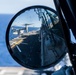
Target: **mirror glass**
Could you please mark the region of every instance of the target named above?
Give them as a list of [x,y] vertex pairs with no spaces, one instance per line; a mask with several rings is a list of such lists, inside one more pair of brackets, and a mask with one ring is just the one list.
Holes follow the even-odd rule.
[[67,46],[66,45],[64,36],[62,27],[59,21],[58,15],[57,15],[56,11],[50,8],[43,6],[31,6],[33,7],[29,7],[22,10],[16,14],[10,22],[7,29],[6,40],[8,49],[13,58],[20,64],[27,68],[34,69],[40,69],[47,68],[54,65],[60,61],[63,57],[65,54],[67,50]]

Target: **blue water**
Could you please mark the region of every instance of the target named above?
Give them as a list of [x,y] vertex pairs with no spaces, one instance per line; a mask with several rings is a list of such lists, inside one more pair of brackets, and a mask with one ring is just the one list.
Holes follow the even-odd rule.
[[5,36],[7,27],[9,22],[14,15],[12,14],[0,14],[0,66],[8,66],[6,67],[11,66],[21,66],[17,63],[16,63],[10,55],[7,49],[5,41]]

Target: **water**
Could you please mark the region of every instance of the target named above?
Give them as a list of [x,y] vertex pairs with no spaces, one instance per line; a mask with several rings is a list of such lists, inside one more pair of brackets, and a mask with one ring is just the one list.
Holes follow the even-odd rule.
[[0,66],[8,66],[6,67],[11,66],[21,66],[17,63],[16,63],[10,55],[7,49],[5,41],[6,38],[5,37],[7,27],[9,22],[14,15],[12,14],[0,14]]

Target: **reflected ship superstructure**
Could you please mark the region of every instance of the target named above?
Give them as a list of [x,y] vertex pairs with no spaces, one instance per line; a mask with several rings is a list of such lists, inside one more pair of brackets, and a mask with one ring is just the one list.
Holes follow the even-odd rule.
[[[63,36],[64,36],[62,29],[59,23],[59,20],[56,14],[54,14],[54,13],[44,9],[38,8],[39,9],[34,9],[33,13],[34,11],[38,17],[38,18],[41,23],[42,24],[38,26],[41,26],[39,27],[35,30],[33,30],[29,31],[29,27],[33,26],[29,24],[26,25],[25,23],[25,27],[21,29],[18,30],[16,28],[15,33],[16,31],[19,33],[17,34],[18,36],[10,40],[9,42],[12,49],[13,55],[19,59],[17,60],[21,60],[23,64],[30,64],[28,65],[32,67],[33,65],[36,68],[46,66],[50,66],[48,65],[56,63],[57,59],[61,59],[62,55],[63,57],[65,53],[66,53],[67,49],[64,38]],[[25,31],[21,34],[20,35],[21,30],[23,30]],[[24,57],[23,59],[21,58]],[[29,25],[31,26],[28,26]]]

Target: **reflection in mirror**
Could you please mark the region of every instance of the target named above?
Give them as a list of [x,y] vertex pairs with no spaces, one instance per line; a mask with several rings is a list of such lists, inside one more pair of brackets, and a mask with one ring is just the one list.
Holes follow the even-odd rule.
[[63,32],[62,27],[59,22],[59,19],[55,11],[53,10],[52,12],[52,10],[41,7],[33,7],[35,8],[31,8],[27,10],[20,12],[20,14],[15,18],[11,24],[10,30],[9,33],[9,42],[11,49],[13,58],[15,58],[17,62],[18,62],[22,65],[28,68],[38,69],[39,68],[47,68],[47,67],[55,65],[57,62],[61,60],[61,59],[65,54],[67,50],[67,47],[66,46]]

